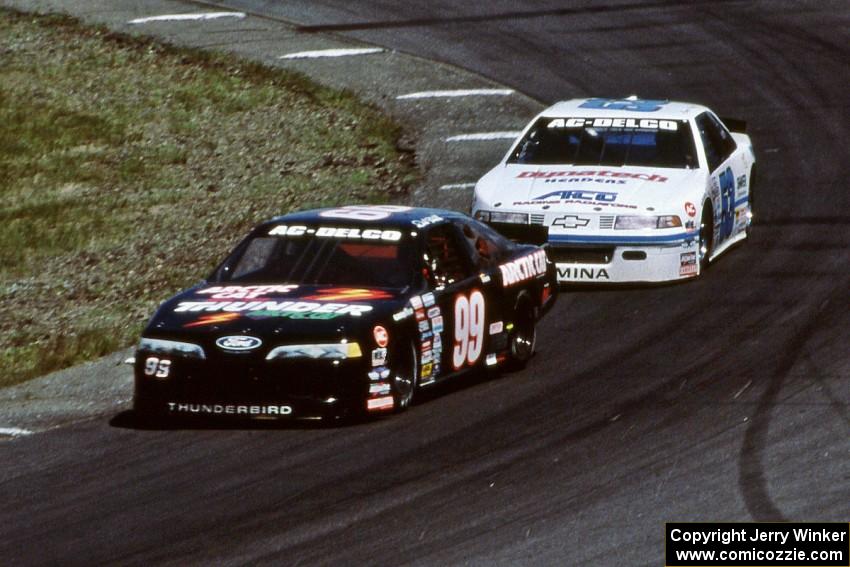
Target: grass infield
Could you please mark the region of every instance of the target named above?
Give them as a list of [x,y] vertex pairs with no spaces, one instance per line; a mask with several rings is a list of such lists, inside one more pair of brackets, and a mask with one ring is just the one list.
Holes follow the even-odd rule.
[[397,150],[399,126],[351,94],[318,86],[300,74],[273,69],[222,54],[173,47],[84,25],[68,17],[28,15],[0,9],[0,258],[0,386],[10,385],[132,345],[159,301],[206,276],[229,249],[258,221],[296,209],[345,203],[384,202],[405,193],[418,177],[410,154]]

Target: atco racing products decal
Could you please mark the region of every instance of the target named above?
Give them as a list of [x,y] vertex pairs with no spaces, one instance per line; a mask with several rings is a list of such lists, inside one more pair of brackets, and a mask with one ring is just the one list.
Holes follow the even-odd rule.
[[499,266],[501,272],[504,287],[508,287],[540,275],[545,275],[547,270],[546,261],[546,254],[544,250],[538,250],[531,254],[506,263]]
[[238,336],[227,336],[216,339],[215,344],[220,348],[227,351],[244,351],[253,350],[260,347],[262,344],[262,340],[256,337],[250,336],[236,335]]
[[696,252],[688,252],[680,254],[680,268],[679,272],[680,276],[692,275],[696,275],[697,271],[697,267]]

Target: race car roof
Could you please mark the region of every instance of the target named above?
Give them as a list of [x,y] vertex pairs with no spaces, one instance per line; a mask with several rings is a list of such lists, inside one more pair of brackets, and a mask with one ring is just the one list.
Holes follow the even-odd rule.
[[[467,218],[466,215],[449,210],[432,208],[379,205],[350,205],[339,207],[333,207],[300,211],[276,217],[264,222],[259,226],[279,224],[290,224],[295,222],[311,224],[322,223],[331,224],[355,225],[360,226],[373,224],[379,226],[388,226],[409,228],[416,221],[436,216],[443,219],[456,218]],[[385,213],[384,218],[364,219],[356,219],[356,211],[368,211],[378,214]],[[346,218],[344,214],[325,217],[320,214],[333,210],[343,210],[355,212],[350,218]],[[440,222],[435,219],[430,219],[435,222]]]
[[691,103],[652,99],[640,99],[635,96],[623,99],[588,98],[574,99],[558,102],[541,112],[539,116],[554,117],[609,117],[613,118],[636,117],[680,120],[692,118],[709,109],[704,106]]

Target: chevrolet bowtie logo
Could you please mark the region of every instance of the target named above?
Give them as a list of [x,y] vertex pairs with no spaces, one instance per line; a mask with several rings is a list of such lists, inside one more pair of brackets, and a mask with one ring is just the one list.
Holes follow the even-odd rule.
[[573,228],[584,227],[588,225],[591,219],[587,218],[583,218],[576,215],[567,215],[562,217],[557,218],[552,222],[552,226],[560,226],[567,229]]

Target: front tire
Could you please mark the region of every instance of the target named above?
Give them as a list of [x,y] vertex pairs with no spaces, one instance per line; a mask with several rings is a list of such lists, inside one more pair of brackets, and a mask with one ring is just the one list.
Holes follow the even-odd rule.
[[394,406],[397,412],[404,411],[412,404],[416,390],[418,386],[418,375],[419,371],[417,362],[416,347],[412,341],[408,347],[403,348],[398,363],[393,365],[392,372],[392,393],[394,400]]
[[516,370],[523,369],[535,353],[536,339],[536,310],[527,295],[521,295],[517,302],[514,319],[514,326],[509,335],[509,368]]

